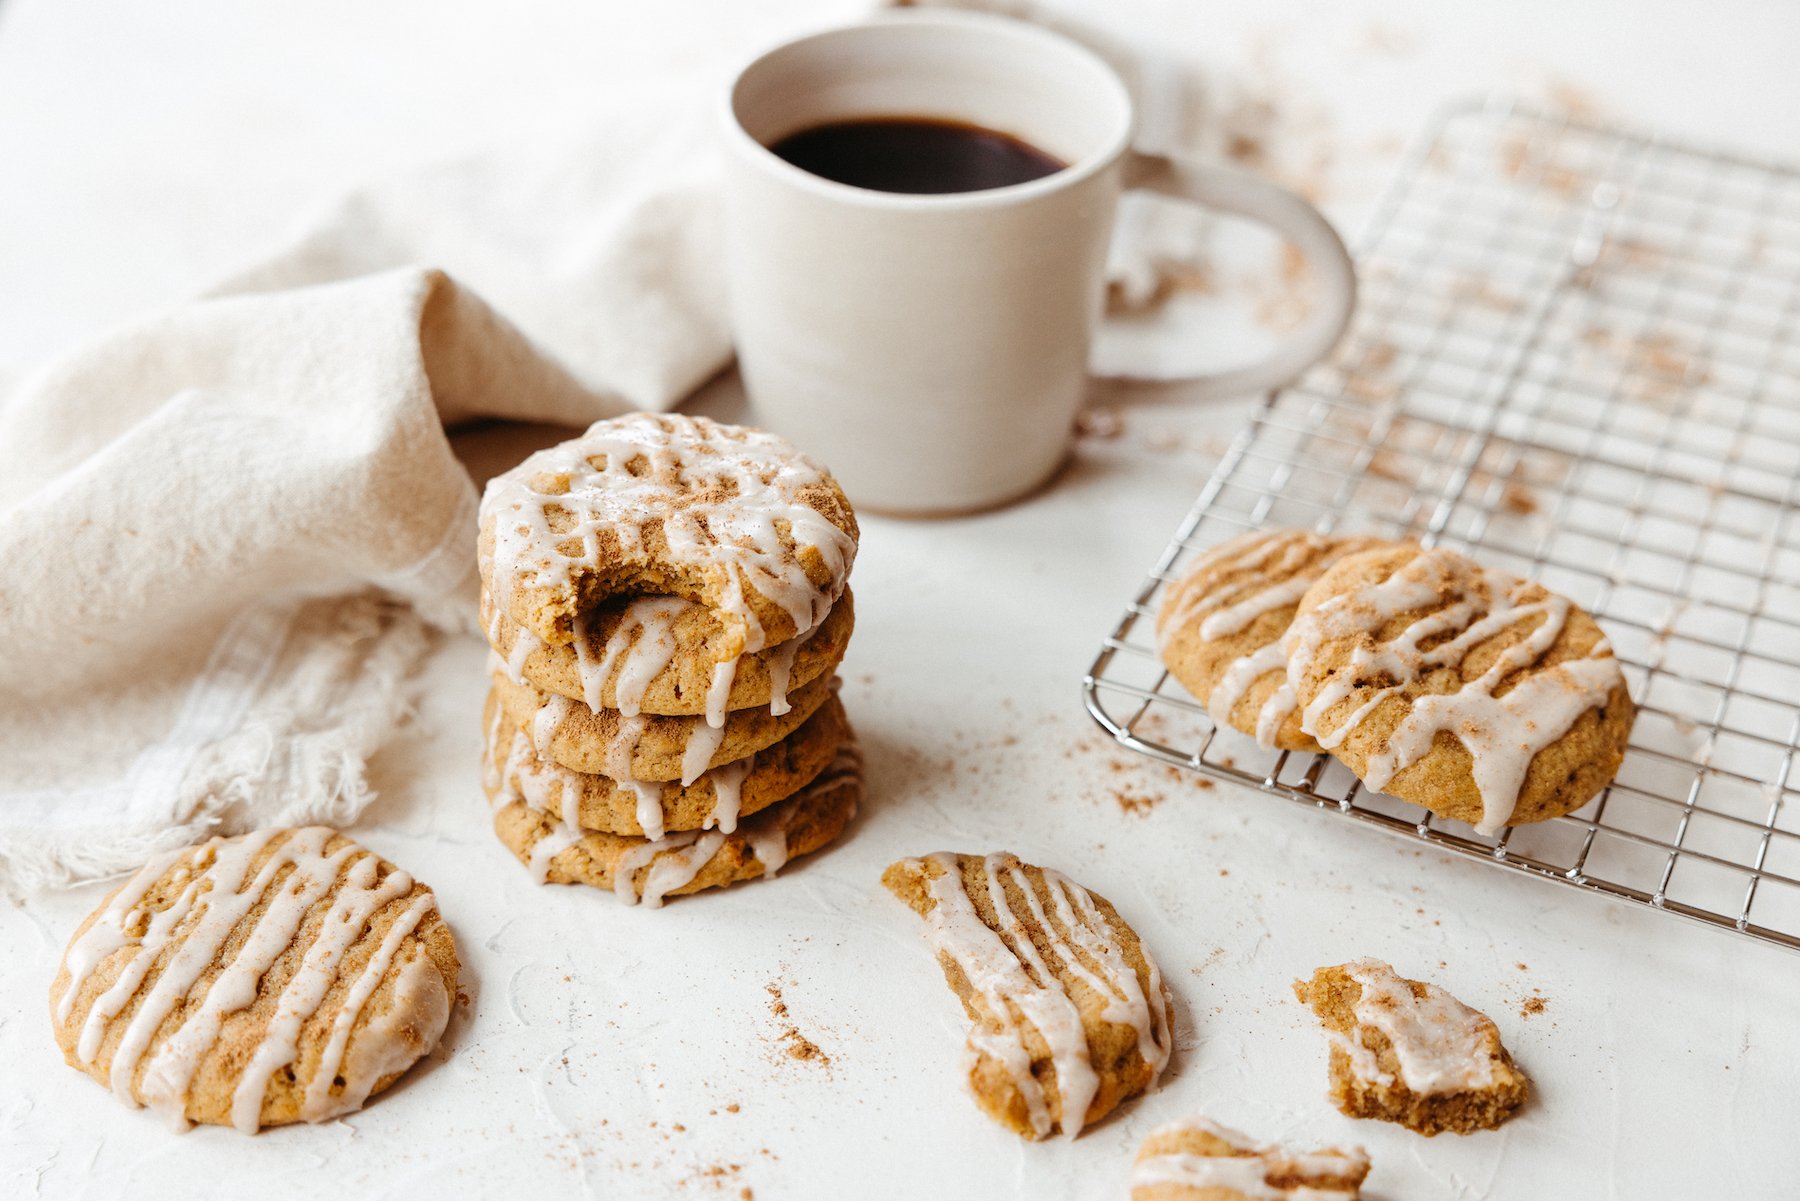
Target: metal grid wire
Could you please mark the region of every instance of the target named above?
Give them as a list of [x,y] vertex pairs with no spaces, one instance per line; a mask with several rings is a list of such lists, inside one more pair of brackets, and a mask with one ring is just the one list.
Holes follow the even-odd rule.
[[[1441,848],[1800,949],[1800,404],[1800,171],[1490,102],[1445,110],[1386,196],[1359,269],[1364,291],[1357,323],[1330,362],[1262,402],[1096,658],[1085,686],[1088,709],[1122,744],[1164,761],[1235,780]],[[1481,837],[1468,826],[1362,788],[1346,768],[1325,756],[1261,751],[1247,737],[1219,730],[1158,662],[1152,628],[1160,590],[1198,553],[1245,529],[1270,526],[1361,532],[1451,546],[1565,594],[1594,614],[1612,640],[1640,709],[1626,758],[1614,785],[1571,816]]]

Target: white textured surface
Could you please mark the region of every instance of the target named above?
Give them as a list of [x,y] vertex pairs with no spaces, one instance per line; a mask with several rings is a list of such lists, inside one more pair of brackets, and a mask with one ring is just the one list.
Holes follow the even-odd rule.
[[[775,881],[644,912],[578,889],[537,889],[491,838],[475,778],[483,649],[457,642],[435,657],[417,725],[375,767],[383,794],[355,835],[432,884],[464,950],[470,999],[432,1062],[357,1118],[249,1139],[217,1129],[176,1136],[59,1063],[44,998],[63,941],[102,891],[93,887],[0,915],[0,1197],[239,1195],[252,1179],[261,1195],[706,1197],[1119,1196],[1134,1145],[1151,1126],[1195,1109],[1268,1140],[1365,1143],[1375,1160],[1369,1191],[1379,1197],[1783,1197],[1800,1174],[1800,1146],[1786,1136],[1800,1037],[1791,1018],[1800,959],[1687,925],[1439,857],[1280,803],[1136,766],[1106,750],[1079,707],[1078,676],[1242,413],[1145,399],[1117,439],[1085,442],[1072,469],[1042,498],[997,515],[932,525],[866,521],[845,700],[870,752],[871,800],[845,843]],[[17,367],[97,326],[185,292],[273,240],[305,208],[382,160],[459,148],[629,77],[654,75],[658,55],[706,56],[745,33],[750,6],[684,4],[650,29],[650,6],[533,7],[503,20],[475,7],[313,5],[305,29],[249,27],[248,9],[188,0],[158,7],[6,0],[0,27],[0,363]],[[1444,94],[1556,76],[1587,89],[1611,112],[1800,157],[1800,78],[1786,68],[1800,11],[1782,4],[1552,5],[1341,5],[1323,20],[1288,2],[1207,15],[1137,0],[1114,17],[1278,92],[1293,123],[1281,157],[1337,146],[1328,194],[1353,229],[1392,152]],[[906,911],[878,889],[880,868],[903,853],[999,847],[1059,868],[1115,901],[1157,954],[1176,994],[1180,1050],[1164,1087],[1072,1143],[1025,1146],[978,1115],[958,1079],[963,1020]],[[1344,1120],[1323,1101],[1325,1043],[1286,990],[1293,976],[1363,954],[1436,981],[1493,1016],[1538,1087],[1534,1103],[1500,1134],[1422,1140],[1394,1127]],[[768,985],[831,1064],[788,1058]],[[1124,812],[1118,794],[1159,799],[1142,815]]]

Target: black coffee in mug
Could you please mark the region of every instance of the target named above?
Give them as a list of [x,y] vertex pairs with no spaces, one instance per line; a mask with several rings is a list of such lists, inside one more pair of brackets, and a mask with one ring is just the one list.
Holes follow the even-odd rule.
[[801,130],[777,141],[769,148],[782,159],[810,173],[835,182],[882,192],[918,194],[962,193],[1004,187],[1039,179],[1064,169],[1066,163],[1014,136],[971,124],[925,117],[882,117],[833,122]]

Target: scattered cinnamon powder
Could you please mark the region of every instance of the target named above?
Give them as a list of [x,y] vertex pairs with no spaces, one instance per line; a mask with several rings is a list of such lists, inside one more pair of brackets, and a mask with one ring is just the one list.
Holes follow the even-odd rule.
[[[770,1011],[777,1020],[786,1026],[778,1036],[785,1045],[785,1054],[790,1058],[807,1062],[815,1062],[828,1068],[832,1060],[819,1046],[803,1034],[792,1023],[790,1012],[786,1005],[779,984],[772,982],[765,986],[771,997]],[[735,1106],[728,1106],[728,1111],[735,1112]]]
[[1546,999],[1540,995],[1535,995],[1524,1001],[1519,1012],[1521,1017],[1532,1017],[1545,1011],[1547,1004]]

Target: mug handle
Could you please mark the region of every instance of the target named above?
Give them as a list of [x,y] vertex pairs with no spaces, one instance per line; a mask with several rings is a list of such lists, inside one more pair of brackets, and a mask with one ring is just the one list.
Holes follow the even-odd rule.
[[1292,191],[1240,169],[1222,164],[1204,164],[1135,152],[1126,163],[1124,186],[1153,192],[1251,220],[1269,227],[1299,250],[1320,283],[1321,298],[1298,329],[1261,361],[1194,378],[1183,394],[1199,399],[1240,396],[1277,387],[1293,379],[1328,353],[1344,333],[1355,310],[1357,287],[1354,263],[1339,234],[1316,208]]

